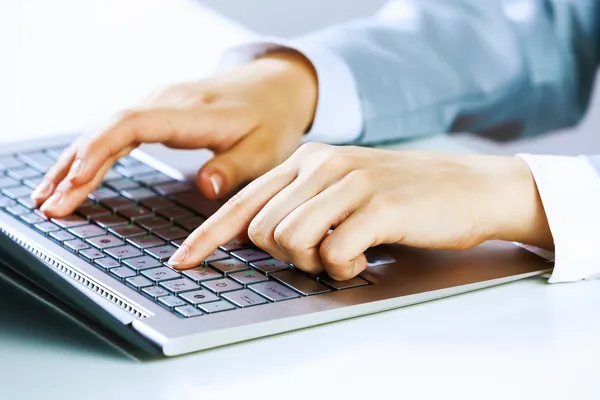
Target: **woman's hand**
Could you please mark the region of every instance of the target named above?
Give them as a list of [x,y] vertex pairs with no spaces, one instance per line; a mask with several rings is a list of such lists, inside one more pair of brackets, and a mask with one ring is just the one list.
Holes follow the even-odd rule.
[[366,269],[365,249],[383,243],[398,243],[418,247],[445,249],[465,249],[490,239],[501,239],[551,247],[552,239],[534,181],[525,163],[518,158],[487,156],[456,156],[416,153],[404,153],[356,147],[337,147],[319,144],[308,144],[303,146],[286,161],[250,184],[236,195],[192,234],[169,261],[175,268],[184,269],[196,266],[218,246],[247,231],[249,238],[258,246],[279,259],[292,263],[304,271],[315,274],[325,271],[334,279],[346,280]]
[[208,148],[218,154],[199,171],[197,182],[200,191],[208,198],[212,199],[223,196],[243,182],[256,178],[288,158],[299,145],[303,134],[312,121],[317,99],[317,81],[312,65],[301,55],[295,53],[273,54],[252,62],[205,81],[175,85],[159,92],[139,107],[124,113],[95,133],[81,137],[67,149],[33,194],[33,199],[48,216],[58,217],[70,214],[99,185],[104,175],[117,160],[142,143],[160,142],[172,148]]

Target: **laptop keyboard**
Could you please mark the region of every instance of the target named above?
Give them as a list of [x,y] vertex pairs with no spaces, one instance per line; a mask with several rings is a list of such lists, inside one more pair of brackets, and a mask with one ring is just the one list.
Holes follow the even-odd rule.
[[177,181],[130,156],[122,158],[106,175],[102,183],[72,215],[63,218],[50,220],[35,208],[30,198],[33,189],[41,182],[43,174],[51,167],[64,149],[55,148],[36,152],[0,156],[0,209],[27,225],[34,231],[47,237],[127,286],[131,290],[137,291],[179,316],[186,318],[250,307],[363,286],[370,283],[360,277],[343,282],[332,281],[327,275],[317,276],[306,274],[290,265],[274,258],[251,244],[234,240],[221,246],[196,268],[182,272],[174,270],[166,262],[187,236],[219,208],[221,204],[206,199],[187,183]]

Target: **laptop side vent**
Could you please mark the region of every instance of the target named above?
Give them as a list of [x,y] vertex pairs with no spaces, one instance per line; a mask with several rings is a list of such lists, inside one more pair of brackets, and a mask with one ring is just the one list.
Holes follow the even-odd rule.
[[58,270],[99,295],[136,317],[141,319],[149,317],[147,313],[119,296],[115,293],[93,281],[81,273],[58,260],[46,254],[37,248],[15,236],[1,227],[0,232],[4,234],[13,241],[20,246]]

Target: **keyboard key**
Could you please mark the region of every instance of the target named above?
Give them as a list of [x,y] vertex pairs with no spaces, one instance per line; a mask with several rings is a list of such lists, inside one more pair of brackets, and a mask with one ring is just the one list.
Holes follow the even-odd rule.
[[122,189],[120,193],[124,196],[135,201],[138,201],[147,198],[156,196],[156,194],[150,190],[145,188],[133,188],[131,189],[127,189],[123,190]]
[[315,279],[312,278],[296,269],[292,269],[271,274],[271,277],[283,284],[294,289],[302,294],[307,296],[329,292],[331,291],[331,289],[321,284]]
[[271,257],[269,254],[257,249],[244,249],[232,252],[231,251],[231,255],[243,261],[248,263],[252,263],[263,260],[270,259]]
[[68,229],[69,232],[73,234],[79,238],[84,239],[90,238],[96,236],[101,236],[107,233],[101,228],[97,226],[93,225],[81,225],[83,226],[78,226]]
[[169,221],[161,217],[157,216],[150,216],[152,217],[137,219],[136,223],[145,229],[151,231],[153,230],[167,227],[171,225]]
[[56,230],[58,231],[51,232],[49,235],[52,239],[60,243],[71,240],[75,239],[75,236],[64,230]]
[[80,205],[80,207],[86,207],[94,205],[96,203],[93,200],[89,199],[85,199]]
[[221,300],[218,296],[213,293],[209,291],[204,289],[197,290],[183,293],[182,292],[179,296],[191,304],[195,306],[199,304]]
[[131,176],[134,180],[146,186],[152,186],[160,184],[176,182],[174,179],[162,173],[158,172],[153,172],[155,173],[146,174],[139,176]]
[[106,271],[111,269],[114,268],[120,267],[121,265],[118,261],[112,258],[108,257],[105,257],[97,259],[94,260],[94,264],[101,269],[105,270]]
[[185,240],[185,238],[181,238],[183,239],[179,239],[171,241],[171,244],[178,248],[182,246]]
[[142,218],[152,216],[153,212],[143,207],[140,206],[130,207],[131,208],[119,209],[118,214],[128,219],[133,221]]
[[12,187],[20,186],[20,183],[16,180],[6,176],[0,176],[0,189],[4,189]]
[[167,307],[172,309],[173,308],[187,305],[187,304],[184,300],[173,295],[169,295],[167,296],[163,296],[158,299],[159,303]]
[[216,270],[226,275],[230,273],[247,270],[248,266],[243,262],[236,259],[231,258],[219,261],[211,262],[210,261],[209,265]]
[[200,309],[207,313],[214,313],[231,310],[236,308],[234,305],[224,300],[220,300],[215,302],[205,303],[198,306]]
[[140,249],[141,249],[163,245],[166,243],[163,240],[151,234],[143,235],[132,237],[127,239],[127,242],[131,244]]
[[142,293],[149,297],[150,297],[155,300],[162,296],[166,296],[170,294],[167,290],[161,287],[155,286],[151,286],[142,289]]
[[1,157],[0,158],[0,171],[6,170],[7,169],[16,168],[24,166],[22,162],[11,156],[3,156]]
[[64,146],[60,146],[55,148],[47,149],[43,150],[45,154],[54,159],[57,160],[66,149],[68,147]]
[[121,196],[106,198],[101,201],[101,204],[114,212],[121,209],[135,206],[135,203],[129,199]]
[[38,152],[26,153],[20,154],[17,156],[19,160],[40,172],[44,173],[54,165],[55,160],[47,155],[40,151]]
[[130,245],[125,245],[123,246],[110,248],[105,250],[106,254],[112,257],[121,261],[125,259],[130,258],[142,256],[141,251]]
[[38,187],[44,179],[43,176],[38,176],[40,177],[33,177],[25,179],[21,182],[27,186],[32,189],[34,189]]
[[340,290],[357,287],[368,285],[369,283],[360,277],[356,277],[346,281],[335,281],[330,277],[326,275],[319,276],[319,281],[333,288],[333,289]]
[[154,195],[152,197],[144,198],[140,200],[140,204],[154,211],[156,211],[162,208],[170,207],[176,204],[163,197]]
[[50,220],[45,214],[38,209],[34,209],[36,210],[33,210],[33,212],[42,218],[46,221]]
[[161,282],[167,280],[179,278],[182,276],[173,270],[167,267],[160,267],[158,268],[150,269],[141,271],[141,274],[145,276],[149,279],[155,282]]
[[92,248],[88,248],[90,249],[81,250],[79,253],[80,255],[88,260],[92,261],[93,260],[105,257],[105,256],[100,250]]
[[249,264],[253,267],[267,275],[275,272],[282,271],[292,268],[288,264],[276,259],[270,259],[253,263]]
[[136,272],[126,267],[117,267],[119,268],[114,268],[110,270],[110,274],[120,280],[124,280],[128,278],[136,276]]
[[33,168],[27,166],[23,166],[19,168],[12,168],[7,170],[7,175],[19,181],[29,178],[42,176],[41,173],[37,170]]
[[180,226],[181,226],[187,230],[192,231],[199,227],[200,225],[206,221],[206,219],[201,217],[184,217],[186,218],[181,218],[174,220],[174,223]]
[[23,214],[19,216],[19,218],[29,225],[34,225],[32,224],[40,223],[45,221],[44,218],[34,213],[26,213],[28,214]]
[[221,250],[217,249],[207,257],[207,258],[203,261],[208,263],[221,260],[228,259],[229,255]]
[[155,173],[156,171],[152,167],[139,163],[141,164],[127,166],[127,167],[118,164],[115,168],[116,171],[124,176],[129,178],[138,177],[143,174]]
[[128,238],[140,235],[144,235],[147,234],[147,231],[135,225],[131,224],[126,224],[128,225],[123,225],[115,227],[109,228],[108,231],[114,234],[118,237],[122,239]]
[[124,260],[123,264],[137,271],[140,271],[146,269],[160,267],[163,265],[159,261],[151,257],[147,256],[142,256],[138,257]]
[[171,245],[166,245],[162,246],[154,247],[144,249],[144,252],[153,257],[161,261],[165,262],[176,252],[177,248]]
[[186,183],[180,182],[175,181],[175,182],[164,184],[154,186],[153,189],[154,190],[161,195],[165,196],[169,196],[178,193],[187,192],[191,190],[191,186]]
[[57,152],[48,149],[44,149],[46,150],[43,150],[44,154],[45,154],[52,159],[56,161],[59,158],[60,154],[61,153],[55,153]]
[[189,318],[196,317],[203,315],[204,313],[198,309],[194,307],[189,305],[185,305],[185,306],[176,307],[175,312],[185,318]]
[[189,291],[197,290],[201,288],[195,283],[188,279],[181,278],[179,279],[171,280],[160,283],[160,285],[168,290],[173,293],[176,294]]
[[65,247],[72,252],[76,253],[79,251],[90,248],[90,246],[86,243],[81,240],[77,239],[73,240],[65,241],[64,244]]
[[79,214],[86,218],[92,220],[90,219],[97,218],[103,216],[111,215],[110,211],[99,204],[93,204],[86,206],[80,206],[77,210],[78,214]]
[[113,169],[112,168],[106,172],[103,178],[103,181],[114,180],[122,178],[122,175],[117,172]]
[[113,179],[109,180],[107,179],[104,183],[106,186],[118,192],[122,191],[123,190],[140,188],[140,186],[135,182],[129,179],[125,178],[120,178],[122,179]]
[[121,158],[117,161],[118,164],[124,166],[128,167],[141,165],[142,164],[140,161],[133,157],[128,155]]
[[233,239],[227,243],[220,246],[220,250],[221,249],[225,251],[233,251],[252,248],[254,245],[250,242],[243,241],[238,239]]
[[18,216],[22,214],[28,213],[31,211],[30,210],[22,205],[18,204],[14,204],[10,206],[8,206],[4,209],[11,214],[15,216]]
[[2,193],[6,196],[15,200],[21,197],[29,197],[33,191],[33,190],[29,188],[26,186],[16,186],[18,187],[14,187],[3,189],[1,189]]
[[191,212],[184,208],[179,206],[172,206],[170,207],[162,208],[157,211],[158,214],[171,221],[182,218],[190,217],[194,216]]
[[131,277],[126,279],[126,283],[137,290],[139,290],[153,286],[152,282],[146,278],[142,276],[134,276],[136,277]]
[[169,241],[186,238],[190,233],[186,230],[177,226],[169,226],[171,227],[162,228],[154,231],[153,233],[162,239]]
[[171,196],[171,200],[183,206],[196,212],[202,216],[207,218],[216,212],[221,206],[218,202],[209,200],[205,198],[199,193],[195,191],[190,191],[185,193],[179,193]]
[[62,228],[66,229],[79,226],[86,225],[88,224],[86,220],[83,218],[79,216],[75,215],[70,215],[60,218],[53,218],[52,221]]
[[122,246],[125,244],[122,240],[113,235],[107,235],[99,236],[87,239],[86,242],[87,242],[96,248],[102,250],[113,247]]
[[223,275],[216,271],[204,266],[199,267],[183,271],[182,272],[185,276],[189,278],[198,283],[209,280],[215,279],[219,279],[223,277]]
[[33,225],[35,229],[42,233],[47,234],[51,232],[59,230],[60,228],[56,225],[51,222],[47,221],[49,222],[44,222]]
[[109,215],[107,216],[102,216],[97,218],[93,218],[92,221],[99,226],[105,229],[122,225],[129,224],[128,220],[116,215]]
[[243,287],[240,284],[232,280],[227,278],[221,279],[202,282],[202,286],[212,291],[217,294],[240,289]]
[[0,194],[0,208],[12,206],[16,204],[15,201],[7,197]]
[[301,296],[291,289],[276,282],[270,281],[251,285],[249,288],[270,300],[276,302],[296,298]]
[[36,207],[36,203],[28,196],[24,197],[21,197],[17,199],[18,202],[25,207],[29,209],[33,209]]
[[244,289],[235,291],[231,292],[225,293],[221,296],[238,306],[242,308],[268,303],[266,299],[254,292],[248,289]]
[[242,285],[247,286],[256,283],[268,281],[268,278],[260,272],[253,270],[249,269],[247,270],[238,272],[230,274],[229,277]]
[[91,199],[96,201],[100,201],[104,199],[114,198],[119,196],[119,194],[113,190],[107,187],[99,187],[99,188],[95,190],[87,196]]

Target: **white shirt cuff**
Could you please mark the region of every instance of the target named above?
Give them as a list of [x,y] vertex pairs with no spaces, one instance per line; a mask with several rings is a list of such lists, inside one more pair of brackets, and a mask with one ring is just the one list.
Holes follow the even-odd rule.
[[322,47],[300,42],[288,41],[277,38],[265,38],[264,41],[247,43],[233,48],[226,51],[221,59],[220,68],[228,68],[252,60],[261,55],[280,50],[294,50],[304,55],[313,65],[317,74],[318,84],[318,101],[315,116],[311,127],[304,137],[304,141],[315,141],[338,144],[350,143],[356,140],[361,134],[363,125],[363,118],[356,83],[350,69],[340,57]]
[[550,283],[567,282],[600,277],[600,177],[586,159],[581,157],[547,156],[520,154],[518,156],[527,163],[534,177],[554,240],[555,250],[554,270],[549,280]]

